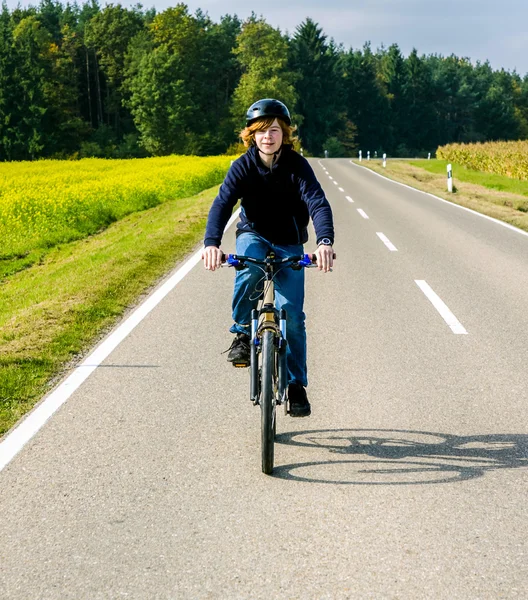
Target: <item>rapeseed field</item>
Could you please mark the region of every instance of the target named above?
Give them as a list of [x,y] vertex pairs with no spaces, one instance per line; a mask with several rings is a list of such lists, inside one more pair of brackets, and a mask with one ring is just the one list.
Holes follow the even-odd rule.
[[153,158],[125,160],[85,159],[78,161],[59,161],[47,160],[35,162],[4,163],[0,168],[0,260],[8,261],[26,256],[37,249],[47,249],[59,244],[83,238],[102,230],[112,223],[131,213],[151,208],[169,199],[184,198],[221,183],[230,165],[231,157],[205,157],[170,156]]

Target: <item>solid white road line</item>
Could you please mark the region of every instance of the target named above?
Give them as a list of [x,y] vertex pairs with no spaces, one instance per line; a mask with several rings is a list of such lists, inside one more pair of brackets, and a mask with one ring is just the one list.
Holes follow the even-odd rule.
[[365,219],[369,219],[368,215],[367,215],[363,209],[357,209],[358,213]]
[[394,252],[398,250],[382,232],[377,232],[377,235],[387,247],[389,250]]
[[420,288],[455,334],[467,334],[466,330],[446,305],[441,299],[424,280],[415,280],[416,283]]
[[354,201],[350,196],[346,196],[346,198],[350,203],[354,203]]
[[364,170],[384,179],[389,182],[399,185],[419,193],[425,194],[449,205],[455,208],[461,209],[500,225],[525,236],[528,236],[528,232],[520,229],[505,222],[460,205],[451,202],[433,194],[419,190],[408,185],[393,180],[372,170],[367,167],[363,167],[356,164],[351,160],[350,162],[356,167]]
[[[156,290],[81,363],[71,374],[68,378],[64,381],[21,421],[21,423],[0,442],[0,472],[24,446],[43,426],[49,419],[68,399],[110,354],[131,332],[192,269],[201,260],[202,248],[192,256],[160,287]],[[225,229],[226,231],[239,215],[240,208],[232,216]]]

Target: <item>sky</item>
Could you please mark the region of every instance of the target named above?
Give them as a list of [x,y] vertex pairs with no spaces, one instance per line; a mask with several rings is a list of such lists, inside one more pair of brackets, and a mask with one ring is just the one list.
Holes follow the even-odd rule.
[[[455,55],[470,58],[472,62],[489,60],[494,69],[516,70],[522,76],[528,74],[528,0],[275,0],[267,0],[263,2],[243,0],[192,0],[185,2],[192,14],[200,7],[215,22],[224,14],[236,15],[244,21],[253,11],[259,16],[263,16],[268,23],[284,32],[294,33],[296,27],[309,17],[319,24],[325,34],[347,48],[361,48],[365,42],[370,41],[373,49],[397,43],[406,57],[415,46],[419,54]],[[178,0],[140,0],[145,8],[155,7],[158,12],[176,4]],[[139,0],[119,0],[124,7],[135,5]],[[38,4],[38,0],[20,0],[21,5]],[[13,8],[19,0],[8,0],[8,7]],[[102,5],[110,2],[99,0]]]

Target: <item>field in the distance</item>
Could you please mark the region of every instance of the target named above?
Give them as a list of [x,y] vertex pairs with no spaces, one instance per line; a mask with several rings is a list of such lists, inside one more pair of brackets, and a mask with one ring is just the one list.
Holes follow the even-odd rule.
[[56,245],[84,238],[100,231],[129,214],[154,207],[167,200],[188,197],[222,182],[232,157],[195,157],[170,156],[156,158],[123,160],[87,159],[76,161],[46,161],[2,164],[0,179],[0,279],[41,261],[48,250]]
[[466,144],[448,144],[437,149],[437,158],[445,160],[467,168],[476,171],[509,177],[521,181],[528,182],[528,140],[502,141]]

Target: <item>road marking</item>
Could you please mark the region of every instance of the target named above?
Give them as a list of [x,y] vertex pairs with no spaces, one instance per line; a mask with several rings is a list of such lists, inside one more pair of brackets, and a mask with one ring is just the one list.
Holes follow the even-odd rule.
[[333,180],[333,177],[329,176],[329,179],[332,180]]
[[391,183],[399,185],[419,193],[427,195],[435,199],[445,203],[453,207],[458,208],[493,222],[525,236],[528,236],[528,232],[522,230],[505,222],[499,220],[466,207],[454,203],[444,199],[431,193],[428,193],[403,183],[392,180],[385,176],[373,171],[367,167],[363,167],[356,164],[351,160],[351,164],[358,168],[361,168],[377,176],[382,178]]
[[358,213],[365,219],[369,219],[368,215],[367,215],[363,209],[357,209]]
[[340,187],[338,188],[340,192],[344,192],[344,189]]
[[338,185],[337,181],[333,180],[333,183],[336,185]]
[[377,232],[377,236],[382,240],[389,250],[394,252],[398,250],[382,232]]
[[415,280],[415,282],[430,301],[451,329],[456,334],[467,334],[466,330],[442,300],[432,289],[425,280]]
[[[201,260],[202,248],[183,264],[167,281],[156,290],[120,325],[52,392],[15,427],[0,443],[0,472],[12,460],[25,445],[44,425],[52,416],[132,331],[183,279]],[[239,217],[240,208],[231,217],[224,231]]]
[[354,201],[350,196],[346,196],[346,198],[350,203],[354,203]]

